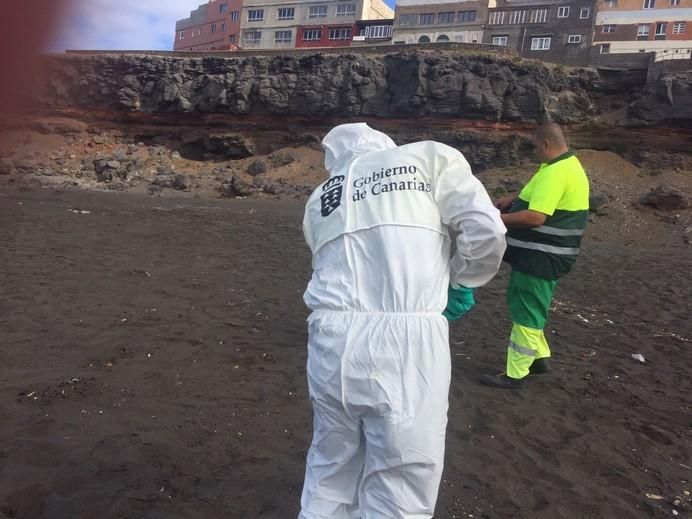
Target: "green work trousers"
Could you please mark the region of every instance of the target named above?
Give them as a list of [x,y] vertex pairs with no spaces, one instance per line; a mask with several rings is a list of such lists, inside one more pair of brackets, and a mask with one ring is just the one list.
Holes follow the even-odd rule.
[[550,357],[551,353],[543,331],[548,317],[548,313],[557,282],[539,278],[513,270],[510,277],[507,295],[509,314],[513,324],[507,354],[506,373],[508,377],[518,379],[528,376],[530,365],[537,359]]

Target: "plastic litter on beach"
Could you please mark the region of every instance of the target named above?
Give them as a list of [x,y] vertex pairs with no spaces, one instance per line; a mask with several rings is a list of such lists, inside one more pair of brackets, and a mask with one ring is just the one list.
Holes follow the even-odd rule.
[[632,354],[631,356],[633,359],[638,361],[642,363],[645,363],[646,361],[643,355],[636,353],[638,354]]
[[692,339],[688,339],[680,335],[675,333],[665,332],[661,332],[653,335],[655,336],[653,337],[670,337],[683,342],[692,342]]

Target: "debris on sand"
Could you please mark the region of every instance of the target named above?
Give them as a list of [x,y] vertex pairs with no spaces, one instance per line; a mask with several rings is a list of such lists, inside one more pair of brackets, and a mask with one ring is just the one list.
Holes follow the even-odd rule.
[[640,197],[640,204],[652,207],[659,210],[667,211],[685,209],[689,206],[689,201],[687,196],[679,190],[662,186],[658,186]]

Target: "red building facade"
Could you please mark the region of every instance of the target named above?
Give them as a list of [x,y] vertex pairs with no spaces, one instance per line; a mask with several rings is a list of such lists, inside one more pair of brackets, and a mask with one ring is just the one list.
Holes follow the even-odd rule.
[[355,25],[333,24],[335,25],[313,25],[297,26],[295,48],[301,48],[347,47],[351,45],[352,38],[356,30]]
[[237,44],[240,37],[240,16],[243,0],[211,0],[206,4],[200,5],[195,11],[190,12],[190,17],[176,22],[176,29],[174,45],[174,50],[178,51],[185,50],[195,51],[210,50],[232,50],[237,48]]

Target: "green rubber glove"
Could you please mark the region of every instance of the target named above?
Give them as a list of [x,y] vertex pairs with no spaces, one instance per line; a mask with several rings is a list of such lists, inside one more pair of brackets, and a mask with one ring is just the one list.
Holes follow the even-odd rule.
[[448,299],[447,306],[443,314],[450,322],[458,319],[466,313],[475,305],[474,294],[474,289],[461,286],[454,288],[450,285],[448,289]]

